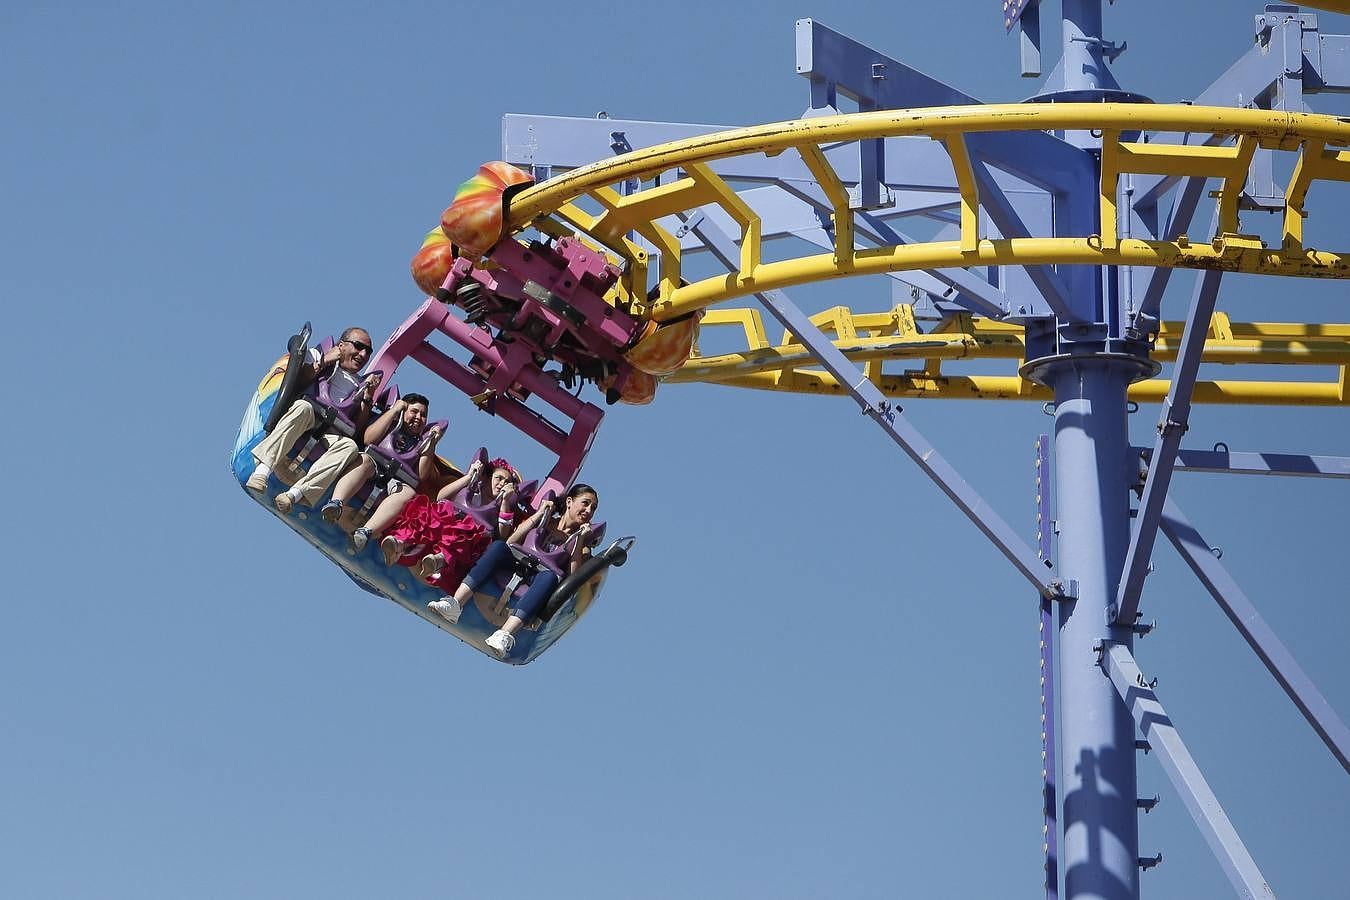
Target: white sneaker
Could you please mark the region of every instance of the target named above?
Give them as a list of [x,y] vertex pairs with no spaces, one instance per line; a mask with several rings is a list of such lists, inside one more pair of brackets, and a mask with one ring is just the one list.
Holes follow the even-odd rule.
[[498,630],[485,639],[485,643],[494,653],[499,659],[503,659],[510,653],[514,646],[514,636],[503,630]]
[[257,493],[261,493],[266,490],[271,472],[270,468],[264,464],[258,463],[255,467],[245,484],[247,490]]
[[428,604],[428,608],[451,624],[457,624],[463,609],[453,597],[444,597]]

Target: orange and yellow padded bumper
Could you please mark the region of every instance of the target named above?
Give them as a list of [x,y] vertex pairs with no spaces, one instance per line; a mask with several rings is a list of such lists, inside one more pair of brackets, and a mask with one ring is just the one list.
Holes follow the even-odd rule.
[[505,162],[495,161],[482,165],[475,176],[460,185],[453,201],[441,216],[441,231],[465,255],[477,261],[505,236],[505,209],[512,195],[534,184],[533,177]]
[[693,314],[667,323],[648,323],[647,331],[634,347],[624,353],[624,359],[638,370],[652,376],[665,377],[679,370],[689,358],[704,313],[700,310]]
[[449,273],[456,256],[454,245],[438,226],[427,233],[420,249],[411,260],[411,272],[414,280],[425,295],[432,296],[441,287]]

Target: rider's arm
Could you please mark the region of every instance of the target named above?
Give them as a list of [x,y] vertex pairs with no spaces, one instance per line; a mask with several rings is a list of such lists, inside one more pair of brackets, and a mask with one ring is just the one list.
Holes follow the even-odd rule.
[[507,543],[520,544],[531,530],[535,527],[548,515],[552,514],[552,500],[544,504],[533,514],[521,523],[510,536]]
[[358,403],[353,415],[353,419],[357,432],[363,433],[367,425],[374,396],[380,382],[380,376],[373,374],[368,374],[359,390]]
[[427,438],[418,456],[430,459],[434,459],[436,455],[436,449],[439,441],[443,435],[442,429],[438,427],[434,427],[430,431]]
[[465,488],[471,483],[476,476],[475,465],[470,467],[470,469],[468,473],[442,487],[437,494],[437,500],[445,500],[451,497],[456,493]]
[[371,423],[364,431],[364,441],[367,445],[376,444],[388,435],[407,405],[406,401],[400,399]]
[[301,372],[300,383],[301,388],[309,387],[323,372],[331,369],[338,362],[339,352],[336,345],[321,356],[316,348],[311,348]]

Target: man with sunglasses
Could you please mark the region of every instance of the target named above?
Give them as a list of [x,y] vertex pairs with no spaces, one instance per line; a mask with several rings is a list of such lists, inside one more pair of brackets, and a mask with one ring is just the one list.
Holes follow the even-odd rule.
[[[354,417],[358,433],[364,429],[379,380],[377,374],[363,378],[358,374],[372,354],[371,338],[367,331],[358,327],[350,327],[343,332],[339,341],[322,356],[314,348],[302,376],[302,389],[320,379],[327,381],[329,399],[335,403],[345,403],[360,391]],[[352,438],[334,433],[325,433],[318,438],[326,448],[306,474],[289,489],[273,498],[276,508],[283,513],[289,513],[297,501],[313,506],[358,456],[358,446]],[[257,492],[265,491],[271,472],[285,461],[292,448],[318,422],[316,410],[309,399],[301,398],[294,401],[272,431],[252,452],[257,464],[246,483],[247,489]]]

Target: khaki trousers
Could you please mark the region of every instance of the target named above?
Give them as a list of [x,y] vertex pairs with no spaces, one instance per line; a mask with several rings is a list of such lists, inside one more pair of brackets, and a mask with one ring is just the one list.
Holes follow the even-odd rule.
[[[332,434],[323,434],[317,439],[325,448],[324,453],[316,460],[308,471],[293,487],[301,492],[305,503],[313,507],[358,456],[357,444],[348,437]],[[287,455],[303,435],[313,427],[316,421],[315,410],[308,400],[301,399],[292,403],[275,428],[252,452],[255,460],[276,471],[285,463]]]

